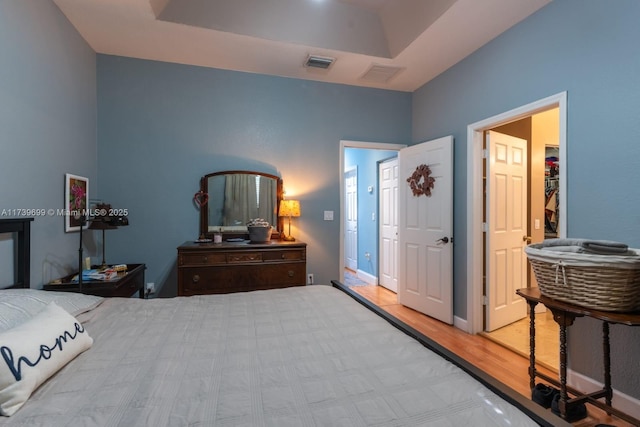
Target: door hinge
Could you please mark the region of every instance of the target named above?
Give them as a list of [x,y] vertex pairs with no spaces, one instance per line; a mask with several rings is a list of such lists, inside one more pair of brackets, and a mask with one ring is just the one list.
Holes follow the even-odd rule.
[[485,295],[483,295],[483,306],[487,306],[488,304],[488,297]]
[[482,231],[486,233],[487,231],[488,233],[488,226],[486,222],[483,222],[482,225]]
[[487,159],[488,157],[488,151],[487,149],[483,149],[482,152],[482,157],[483,159]]

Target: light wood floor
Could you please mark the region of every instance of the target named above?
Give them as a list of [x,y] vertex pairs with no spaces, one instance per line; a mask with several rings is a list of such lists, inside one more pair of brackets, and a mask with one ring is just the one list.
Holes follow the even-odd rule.
[[[397,303],[396,294],[380,286],[358,286],[350,288],[384,310],[422,333],[498,380],[530,399],[528,368],[529,360],[494,342],[479,335],[471,335],[460,330],[401,305]],[[620,427],[634,427],[630,424],[610,416],[597,408],[587,404],[588,417],[575,423],[574,426],[589,427],[600,423],[604,423]],[[539,365],[538,370],[548,375],[557,376],[557,373]]]
[[[550,310],[544,312],[536,313],[536,363],[546,367],[557,372],[559,369],[559,325],[556,323]],[[482,332],[481,335],[527,358],[529,357],[530,348],[529,337],[530,320],[528,314],[525,318],[491,332]]]

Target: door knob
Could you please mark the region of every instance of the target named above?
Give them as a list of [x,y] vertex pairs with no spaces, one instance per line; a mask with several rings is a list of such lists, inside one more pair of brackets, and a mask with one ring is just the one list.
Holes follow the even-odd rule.
[[442,238],[437,240],[436,241],[437,244],[445,244],[449,242],[449,238],[445,236],[445,237]]
[[531,236],[523,236],[523,242],[527,242],[525,243],[530,244],[532,240]]

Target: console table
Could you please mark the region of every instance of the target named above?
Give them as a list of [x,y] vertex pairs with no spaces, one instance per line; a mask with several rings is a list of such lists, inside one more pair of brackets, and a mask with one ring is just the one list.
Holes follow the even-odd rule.
[[[609,324],[619,324],[631,326],[640,326],[640,313],[619,313],[595,310],[582,307],[543,296],[538,288],[524,288],[516,291],[516,293],[526,299],[530,309],[530,363],[529,372],[531,389],[535,388],[535,378],[539,377],[560,388],[560,398],[559,407],[562,417],[566,418],[567,411],[571,406],[584,402],[592,404],[614,415],[635,425],[640,425],[639,420],[611,406],[612,392],[610,368],[611,366],[609,328]],[[567,386],[566,381],[567,359],[567,349],[566,334],[567,328],[573,324],[576,318],[585,316],[600,320],[602,324],[602,333],[604,376],[604,389],[588,393],[583,393]],[[554,319],[559,324],[560,352],[559,381],[536,370],[535,361],[535,307],[538,303],[542,303],[552,312]],[[568,392],[577,397],[569,399]],[[605,398],[604,404],[600,399]]]
[[203,294],[216,294],[300,286],[304,286],[306,282],[306,243],[278,241],[274,240],[266,243],[251,243],[247,241],[238,242],[206,243],[186,242],[177,248],[178,254],[178,296],[185,296]]
[[144,298],[144,273],[146,268],[145,264],[127,264],[127,271],[119,272],[117,278],[105,281],[93,280],[83,280],[81,288],[78,282],[72,280],[77,273],[62,278],[57,281],[43,285],[43,289],[49,291],[61,291],[76,292],[105,297],[131,297],[137,290],[139,298]]

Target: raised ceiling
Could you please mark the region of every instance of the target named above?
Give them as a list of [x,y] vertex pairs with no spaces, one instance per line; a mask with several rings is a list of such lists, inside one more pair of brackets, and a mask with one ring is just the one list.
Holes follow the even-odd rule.
[[[225,69],[412,92],[552,0],[53,0],[93,49],[99,53]],[[333,65],[325,70],[307,67],[303,64],[309,55],[335,58]]]

